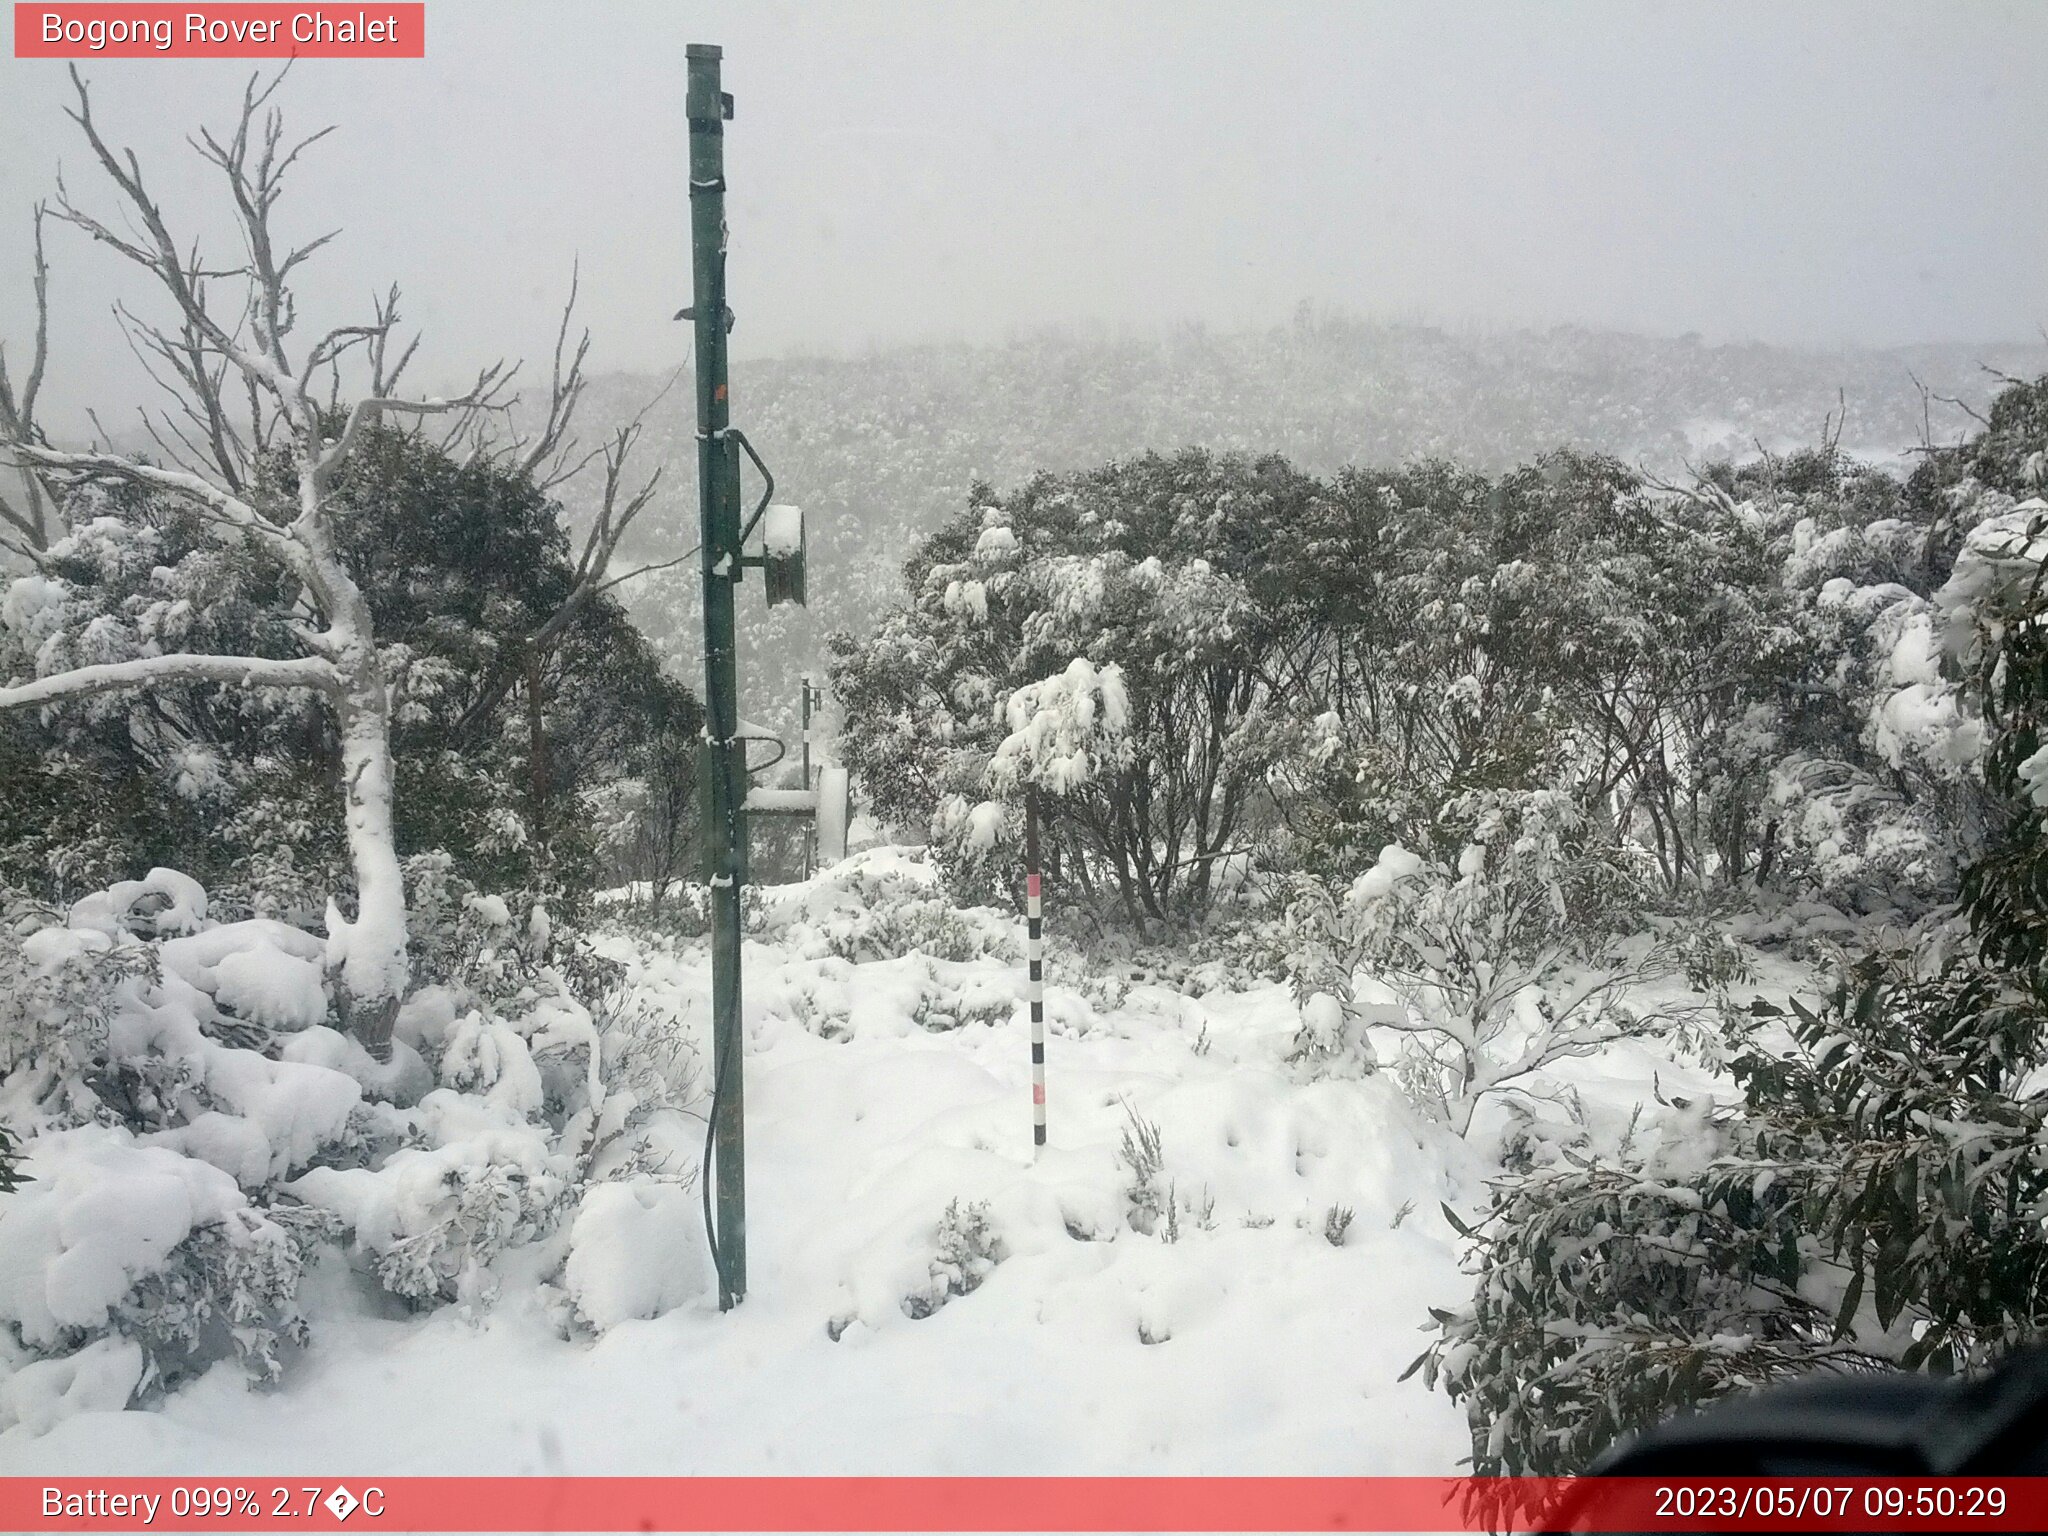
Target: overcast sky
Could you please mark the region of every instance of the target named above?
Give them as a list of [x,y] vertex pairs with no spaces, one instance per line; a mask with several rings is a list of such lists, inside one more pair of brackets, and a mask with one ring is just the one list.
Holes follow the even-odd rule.
[[[728,130],[735,349],[755,355],[1076,324],[1269,324],[1306,297],[1369,315],[1477,324],[1562,322],[1797,343],[2021,340],[2048,319],[2048,6],[2034,3],[1675,4],[1089,3],[534,3],[530,0],[429,0],[425,61],[299,63],[281,97],[295,126],[340,125],[303,165],[283,215],[293,233],[345,229],[306,284],[322,320],[395,277],[443,378],[474,358],[540,352],[578,255],[597,366],[653,369],[681,359],[688,336],[667,317],[686,300],[683,44],[720,42],[739,114]],[[27,339],[28,213],[63,164],[79,200],[110,208],[61,109],[69,92],[61,62],[7,58],[0,66],[0,331],[14,356]],[[181,134],[228,118],[247,66],[172,59],[88,65],[111,134],[136,148],[180,225],[208,230],[211,188]],[[105,312],[126,281],[113,258],[53,230],[55,393],[132,401],[132,372]]]

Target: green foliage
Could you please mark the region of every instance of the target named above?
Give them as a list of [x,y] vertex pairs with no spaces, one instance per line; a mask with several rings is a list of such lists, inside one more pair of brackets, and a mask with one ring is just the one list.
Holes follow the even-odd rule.
[[[1941,652],[1922,642],[1908,657],[1927,706],[1934,660],[1961,678],[1949,725],[1952,747],[1983,731],[1988,843],[1961,880],[1970,928],[1924,926],[1913,949],[1878,950],[1849,961],[1819,1003],[1757,1004],[1729,1029],[1730,1067],[1744,1097],[1739,1109],[1670,1101],[1608,1158],[1528,1129],[1470,1242],[1478,1289],[1468,1307],[1434,1313],[1438,1338],[1415,1364],[1467,1406],[1478,1472],[1576,1473],[1606,1445],[1685,1406],[1816,1368],[1975,1371],[2048,1327],[2048,1100],[2034,1084],[2048,1060],[2048,871],[2039,758],[2048,675],[2042,620],[2044,518],[1962,472],[1944,490],[1958,536],[1937,558],[1939,525],[1911,552],[1885,523],[1842,522],[1832,543],[1807,535],[1796,553],[1814,580],[1889,543],[1897,560],[1934,559],[1943,581],[1918,621],[1939,620]],[[1984,442],[1953,457],[1996,474],[2041,479],[2044,388],[2029,385],[2003,399]],[[1809,494],[1819,471],[1802,461],[1785,470]],[[1894,593],[1869,586],[1875,608],[1901,606]],[[1891,744],[1903,763],[1915,748],[1903,732]]]
[[2048,998],[2048,806],[2044,806],[2039,755],[2048,736],[2048,595],[2042,588],[2048,570],[2039,557],[2048,516],[2030,516],[2011,536],[1993,542],[1994,554],[2022,568],[2017,576],[1993,591],[1977,617],[1984,644],[1977,650],[1977,685],[1984,698],[1984,716],[1994,735],[1983,764],[1985,780],[2006,809],[2003,837],[1970,871],[1963,885],[1964,903],[1988,956],[2026,977],[2038,995]]
[[1440,1336],[1417,1364],[1468,1407],[1478,1472],[1577,1473],[1611,1441],[1698,1402],[1818,1368],[1976,1368],[2048,1326],[2048,1301],[2035,1282],[2048,1261],[2047,1107],[2019,1081],[2040,1060],[2044,1017],[2036,1003],[1972,961],[1881,953],[1855,963],[1820,1005],[1760,1009],[1732,1066],[1745,1095],[1741,1112],[1674,1101],[1630,1157],[1602,1164],[1567,1146],[1538,1148],[1531,1170],[1502,1180],[1470,1251],[1478,1289],[1467,1308],[1434,1312]]
[[1983,838],[1985,798],[1959,744],[1955,682],[1938,671],[1941,592],[1956,549],[1894,478],[1850,461],[1831,444],[1662,486],[1598,455],[1559,451],[1493,479],[1439,461],[1314,479],[1275,459],[1152,456],[1034,482],[1003,498],[983,489],[906,564],[907,597],[867,640],[835,639],[835,686],[852,731],[843,747],[877,813],[914,835],[929,830],[956,886],[982,897],[1003,883],[1025,820],[1013,749],[1044,701],[1034,692],[1080,657],[1128,697],[1128,735],[1080,744],[1072,782],[1041,790],[1046,872],[1071,903],[1099,895],[1121,906],[1133,926],[1202,913],[1219,887],[1219,868],[1296,871],[1344,881],[1393,841],[1441,859],[1457,852],[1442,810],[1470,795],[1557,792],[1572,798],[1600,842],[1644,852],[1664,900],[1684,905],[1721,889],[1765,885],[1855,908],[1924,913],[1948,899]]
[[0,1194],[7,1194],[19,1189],[28,1176],[20,1171],[18,1160],[19,1148],[12,1134],[4,1124],[0,1124]]
[[[2048,465],[2048,381],[2006,391],[1977,441],[1929,457],[1900,498],[1836,473],[1821,455],[1765,463],[1766,491],[1833,513],[1796,531],[1788,588],[1818,590],[1823,600],[1790,613],[1794,633],[1811,637],[1836,623],[1834,695],[1777,728],[1810,762],[1838,762],[1837,790],[1863,768],[1847,744],[1863,696],[1862,732],[1929,790],[1943,783],[1929,748],[1966,757],[1981,730],[1985,842],[1960,882],[1972,932],[1927,926],[1915,947],[1851,959],[1819,1003],[1757,1004],[1729,1030],[1730,1067],[1744,1095],[1740,1108],[1668,1101],[1609,1158],[1526,1126],[1484,1221],[1466,1231],[1478,1289],[1466,1308],[1434,1312],[1438,1338],[1415,1364],[1467,1406],[1478,1472],[1577,1473],[1606,1445],[1683,1407],[1816,1368],[1974,1371],[2048,1326],[2048,1100],[2032,1084],[2048,1059],[2048,851],[2039,760],[2048,676],[2043,620],[2043,519],[2013,501]],[[1946,724],[1919,739],[1884,708],[1887,669],[1910,711]],[[1945,812],[1948,835],[1967,849],[1974,821],[1960,797]],[[1823,826],[1850,826],[1838,797]],[[1723,470],[1717,484],[1740,491],[1742,476]],[[1893,818],[1894,841],[1914,824]]]

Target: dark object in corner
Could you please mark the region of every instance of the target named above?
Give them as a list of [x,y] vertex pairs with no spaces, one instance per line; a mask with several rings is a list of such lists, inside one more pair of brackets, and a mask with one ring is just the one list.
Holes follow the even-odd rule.
[[1829,1373],[1722,1403],[1697,1414],[1675,1419],[1611,1448],[1588,1470],[1594,1476],[1976,1476],[2048,1474],[2048,1346],[2017,1350],[1988,1375],[1974,1378],[1947,1378],[1913,1374]]
[[1546,1518],[1553,1530],[1584,1529],[1600,1501],[1598,1478],[1999,1477],[2048,1475],[2048,1346],[2018,1350],[1984,1377],[1947,1378],[1902,1372],[1824,1374],[1713,1405],[1697,1413],[1676,1418],[1608,1449]]

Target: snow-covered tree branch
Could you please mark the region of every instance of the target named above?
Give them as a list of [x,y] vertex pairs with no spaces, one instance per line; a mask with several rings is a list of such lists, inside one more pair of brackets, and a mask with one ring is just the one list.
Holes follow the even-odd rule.
[[243,687],[308,688],[331,691],[338,687],[341,676],[331,664],[319,657],[278,660],[250,657],[169,654],[71,669],[16,686],[0,687],[0,710],[23,708],[129,688],[146,688],[174,682],[211,682]]

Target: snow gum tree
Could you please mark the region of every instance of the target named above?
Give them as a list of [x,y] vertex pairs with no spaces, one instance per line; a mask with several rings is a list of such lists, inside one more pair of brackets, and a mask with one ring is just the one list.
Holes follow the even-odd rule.
[[[368,598],[390,681],[397,846],[406,869],[416,983],[440,907],[422,896],[428,863],[465,889],[543,899],[553,917],[573,923],[613,852],[622,810],[642,801],[644,776],[686,753],[698,719],[693,695],[670,678],[609,593],[596,596],[544,647],[532,643],[578,580],[561,507],[530,478],[487,458],[451,456],[421,434],[387,427],[367,435],[335,483],[330,518],[340,556]],[[145,699],[110,693],[0,717],[0,882],[59,905],[155,866],[177,868],[206,886],[215,917],[254,915],[314,926],[349,879],[334,715],[316,692],[165,682]],[[0,674],[118,661],[168,650],[292,657],[302,605],[298,582],[260,550],[227,557],[205,522],[180,501],[133,486],[72,492],[67,505],[74,530],[51,546],[41,574],[65,596],[0,624]],[[688,802],[674,809],[679,834],[693,821]]]
[[860,723],[842,747],[882,814],[952,844],[965,812],[994,795],[1014,812],[1026,782],[1058,794],[1046,820],[1046,875],[1067,889],[1116,901],[1135,928],[1205,908],[1220,862],[1247,854],[1250,828],[1268,815],[1267,775],[1315,714],[1281,654],[1302,628],[1281,597],[1296,586],[1283,567],[1302,557],[1299,540],[1278,537],[1313,517],[1313,483],[1277,460],[1250,461],[1189,452],[1170,458],[1150,456],[1077,476],[1042,476],[1000,501],[983,489],[969,509],[925,542],[908,566],[910,596],[864,640],[835,637],[834,688],[847,719]]
[[[374,1054],[384,1055],[408,978],[405,884],[394,839],[391,658],[380,648],[369,600],[338,545],[332,517],[338,478],[383,421],[444,418],[448,438],[485,451],[485,424],[511,374],[501,364],[485,368],[461,396],[407,398],[396,391],[417,342],[397,346],[398,290],[376,303],[370,318],[302,338],[295,276],[332,234],[291,245],[279,233],[275,216],[292,166],[328,129],[293,142],[270,100],[282,78],[248,87],[231,133],[201,132],[194,147],[220,173],[243,251],[223,266],[174,234],[133,150],[117,150],[102,133],[86,84],[74,71],[74,119],[119,209],[106,217],[86,210],[62,184],[47,217],[80,230],[143,273],[169,317],[159,322],[117,305],[131,347],[174,404],[145,420],[156,455],[122,453],[104,438],[86,449],[58,446],[35,420],[45,352],[47,310],[39,310],[34,355],[21,393],[5,390],[0,447],[37,499],[27,509],[12,502],[0,535],[31,571],[10,596],[11,617],[34,634],[38,613],[66,601],[47,554],[56,529],[47,512],[94,486],[133,486],[189,505],[229,557],[256,550],[282,568],[299,589],[290,630],[295,655],[208,654],[156,648],[121,660],[76,664],[37,654],[33,674],[0,686],[0,710],[27,709],[104,694],[202,682],[243,690],[306,690],[331,713],[337,746],[346,843],[354,884],[354,915],[329,902],[328,958],[350,1027]],[[549,420],[539,436],[503,449],[534,470],[558,452],[579,381],[580,349],[565,375],[559,349]],[[610,499],[579,573],[579,589],[597,580],[617,534]],[[359,374],[354,402],[343,405],[344,369]],[[38,295],[43,271],[38,218]]]

